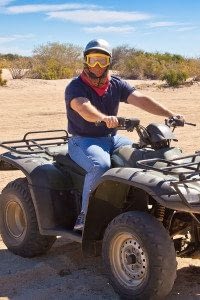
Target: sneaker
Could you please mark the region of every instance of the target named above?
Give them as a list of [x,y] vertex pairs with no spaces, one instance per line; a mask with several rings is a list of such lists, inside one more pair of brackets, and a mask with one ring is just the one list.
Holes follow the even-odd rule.
[[83,212],[81,212],[77,218],[76,222],[74,226],[74,230],[78,231],[76,230],[82,231],[84,226],[85,218],[85,213]]

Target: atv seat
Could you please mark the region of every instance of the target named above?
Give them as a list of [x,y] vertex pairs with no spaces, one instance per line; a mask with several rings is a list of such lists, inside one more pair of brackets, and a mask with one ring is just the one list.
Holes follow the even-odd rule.
[[71,159],[68,153],[68,144],[63,145],[54,147],[50,147],[46,148],[46,150],[53,158],[55,162],[61,165],[66,166],[72,171],[80,175],[85,176],[87,172],[82,168],[75,162]]

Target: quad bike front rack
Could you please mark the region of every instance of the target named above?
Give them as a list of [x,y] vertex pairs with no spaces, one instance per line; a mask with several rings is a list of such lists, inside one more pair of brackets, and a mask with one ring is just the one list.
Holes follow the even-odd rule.
[[[189,207],[191,207],[191,204],[189,204],[186,198],[181,191],[180,186],[180,185],[184,185],[188,183],[194,183],[200,181],[200,151],[199,151],[194,154],[180,157],[170,160],[155,158],[151,159],[141,160],[137,162],[137,165],[145,170],[150,169],[148,170],[153,170],[159,172],[164,174],[162,175],[172,175],[176,177],[175,181],[174,179],[170,181],[170,185],[173,186],[176,191],[179,195],[183,202]],[[157,162],[161,164],[158,166]],[[200,190],[199,193],[200,195]]]
[[[47,148],[51,146],[58,146],[66,144],[68,142],[69,136],[68,132],[66,130],[62,130],[58,129],[58,130],[36,131],[31,131],[26,133],[22,139],[18,140],[13,140],[0,142],[0,147],[4,148],[12,152],[24,155],[29,154],[35,154],[46,153],[50,155]],[[48,136],[49,133],[53,134],[55,136]]]

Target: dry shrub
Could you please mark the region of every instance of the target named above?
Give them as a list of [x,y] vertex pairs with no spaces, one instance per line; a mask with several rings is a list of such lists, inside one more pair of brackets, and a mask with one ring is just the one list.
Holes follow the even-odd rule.
[[195,76],[193,80],[197,82],[200,82],[200,74],[196,76]]
[[0,86],[5,86],[7,82],[7,80],[3,80],[2,77],[2,69],[0,69]]
[[9,70],[11,74],[13,79],[21,79],[27,77],[30,69],[31,69],[31,60],[26,58],[20,58],[13,60],[9,62]]

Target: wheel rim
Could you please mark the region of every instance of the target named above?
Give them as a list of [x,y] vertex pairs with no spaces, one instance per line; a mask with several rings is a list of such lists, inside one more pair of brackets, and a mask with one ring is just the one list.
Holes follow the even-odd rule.
[[6,209],[6,224],[10,234],[12,236],[15,238],[21,238],[25,234],[26,224],[27,224],[25,215],[23,210],[19,203],[16,201],[10,201],[7,206]]
[[119,234],[115,236],[111,243],[110,254],[110,258],[112,262],[114,269],[115,275],[122,284],[130,288],[135,288],[141,286],[145,281],[147,277],[148,273],[148,256],[146,251],[137,237],[129,233],[125,232]]

